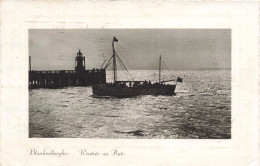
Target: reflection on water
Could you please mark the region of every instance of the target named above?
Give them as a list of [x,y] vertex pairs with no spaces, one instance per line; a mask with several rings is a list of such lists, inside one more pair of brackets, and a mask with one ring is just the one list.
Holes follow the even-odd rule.
[[[175,96],[140,96],[132,98],[122,98],[124,99],[105,97],[107,98],[93,98],[92,91],[91,87],[70,87],[62,89],[40,89],[30,90],[29,95],[29,137],[42,137],[89,138],[231,138],[231,70],[198,70],[196,71],[170,71],[163,77],[171,79],[171,75],[176,76],[183,77],[183,83],[178,83]],[[158,71],[130,71],[136,80],[152,80],[154,83],[158,78]],[[107,79],[112,80],[112,72],[107,72]],[[119,80],[127,79],[119,77]]]

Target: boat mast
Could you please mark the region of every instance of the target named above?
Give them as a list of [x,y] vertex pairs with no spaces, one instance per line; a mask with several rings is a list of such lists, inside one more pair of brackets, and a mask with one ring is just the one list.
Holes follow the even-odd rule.
[[112,42],[113,52],[113,63],[114,77],[114,82],[116,82],[117,76],[117,72],[116,61],[115,52],[114,45],[115,37],[114,37]]
[[161,83],[161,56],[160,54],[159,63],[159,83]]

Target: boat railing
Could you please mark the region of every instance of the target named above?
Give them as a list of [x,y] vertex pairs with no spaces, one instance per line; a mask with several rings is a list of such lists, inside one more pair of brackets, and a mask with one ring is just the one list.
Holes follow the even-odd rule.
[[165,85],[164,82],[158,83],[160,82],[151,83],[151,81],[117,81],[113,83],[107,83],[114,87],[126,87],[141,88],[157,87],[160,87]]

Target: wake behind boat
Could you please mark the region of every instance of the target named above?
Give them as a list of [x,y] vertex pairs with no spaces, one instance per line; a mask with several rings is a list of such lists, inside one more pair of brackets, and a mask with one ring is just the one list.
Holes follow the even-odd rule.
[[[97,84],[92,85],[92,87],[93,95],[102,96],[124,97],[132,97],[142,95],[174,95],[174,93],[176,88],[177,82],[182,82],[182,78],[177,77],[176,81],[175,79],[163,81],[161,81],[161,57],[160,55],[159,64],[159,82],[153,83],[150,82],[152,81],[118,81],[117,78],[117,72],[116,59],[118,59],[122,67],[128,72],[127,68],[125,66],[118,55],[117,54],[114,48],[114,42],[119,42],[117,41],[119,40],[114,37],[112,43],[113,50],[113,54],[109,61],[107,63],[105,67],[106,69],[111,63],[111,58],[113,61],[113,67],[114,81],[113,83]],[[166,82],[170,82],[175,80],[175,84],[171,85],[169,84],[165,84]]]

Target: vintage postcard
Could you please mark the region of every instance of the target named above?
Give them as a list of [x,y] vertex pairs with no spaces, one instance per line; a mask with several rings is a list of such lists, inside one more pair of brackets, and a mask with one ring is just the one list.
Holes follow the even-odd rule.
[[123,1],[27,1],[6,0],[1,2],[1,94],[1,165],[197,165],[259,165],[259,106],[258,102],[259,82],[259,2],[219,2],[145,1],[135,2]]

